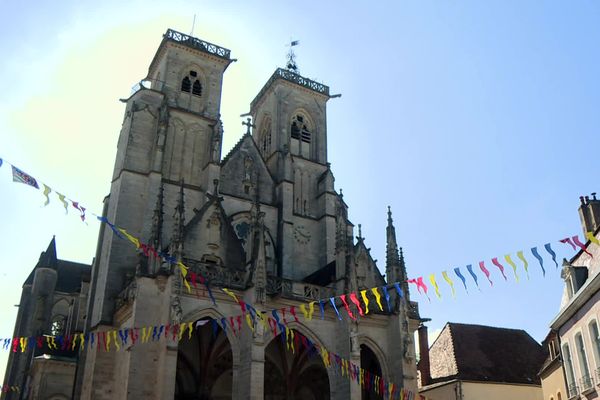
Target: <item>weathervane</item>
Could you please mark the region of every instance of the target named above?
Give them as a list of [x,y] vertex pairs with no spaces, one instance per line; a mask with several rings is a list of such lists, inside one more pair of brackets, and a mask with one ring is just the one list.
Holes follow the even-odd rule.
[[290,49],[287,55],[287,59],[286,68],[290,71],[294,72],[295,73],[299,73],[299,69],[296,62],[296,56],[293,50],[293,47],[299,45],[299,40],[292,40],[289,44]]

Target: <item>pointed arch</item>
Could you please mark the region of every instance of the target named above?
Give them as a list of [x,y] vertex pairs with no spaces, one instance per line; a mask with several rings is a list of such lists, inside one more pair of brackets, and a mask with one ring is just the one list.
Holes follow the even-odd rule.
[[[330,398],[331,389],[333,381],[330,370],[326,368],[320,356],[304,346],[300,340],[292,353],[285,344],[281,333],[271,340],[265,348],[265,371],[264,376],[265,400],[285,398],[299,398],[311,400],[326,400]],[[289,323],[288,327],[297,334],[301,334],[317,344],[321,345],[312,332],[307,334],[301,331],[309,331],[299,323]]]
[[175,381],[175,400],[186,400],[191,398],[204,400],[213,399],[232,399],[233,353],[231,344],[226,334],[220,326],[214,319],[205,317],[197,321],[192,340],[181,341],[178,346],[177,361]]
[[315,131],[315,125],[314,121],[306,109],[298,108],[291,115],[289,124],[290,140],[290,150],[292,154],[301,156],[305,158],[312,158],[312,149],[311,145]]

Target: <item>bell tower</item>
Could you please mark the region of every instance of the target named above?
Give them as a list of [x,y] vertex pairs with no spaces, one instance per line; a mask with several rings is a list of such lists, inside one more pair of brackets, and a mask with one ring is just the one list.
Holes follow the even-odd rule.
[[275,181],[275,197],[280,213],[278,238],[280,242],[278,246],[281,275],[285,278],[302,279],[333,261],[335,257],[335,221],[337,198],[334,188],[334,179],[327,161],[327,139],[326,106],[330,98],[329,87],[304,77],[291,70],[278,68],[251,103],[250,112],[256,127],[253,132],[253,137]]
[[[110,193],[105,200],[104,217],[143,241],[148,241],[152,235],[159,236],[168,244],[174,232],[173,211],[182,192],[189,206],[188,215],[194,207],[200,208],[205,200],[204,194],[212,189],[214,180],[219,178],[219,164],[221,155],[222,129],[220,119],[220,108],[223,73],[232,61],[229,50],[170,29],[164,34],[160,45],[150,65],[147,77],[137,85],[133,94],[124,101],[126,109],[117,147],[117,152]],[[93,273],[95,275],[89,322],[91,327],[112,322],[115,299],[126,283],[134,274],[140,274],[139,260],[135,248],[119,239],[108,230],[100,233],[97,255]],[[160,226],[161,232],[153,232],[152,220],[156,212],[166,215]],[[161,206],[164,210],[156,210],[158,196]],[[144,274],[153,275],[157,271],[145,270]]]

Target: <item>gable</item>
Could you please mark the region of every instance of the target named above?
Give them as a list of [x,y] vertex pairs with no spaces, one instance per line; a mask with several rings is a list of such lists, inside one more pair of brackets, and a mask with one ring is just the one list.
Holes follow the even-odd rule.
[[259,201],[264,204],[273,204],[273,192],[274,182],[272,177],[252,137],[248,135],[245,135],[224,159],[221,166],[220,185],[220,193],[255,201],[255,191],[258,187],[259,197]]
[[235,233],[230,220],[225,213],[218,199],[212,199],[199,210],[196,215],[186,226],[184,232],[184,253],[186,259],[198,262],[211,263],[218,267],[224,267],[228,269],[241,271],[245,270],[246,257],[242,244]]

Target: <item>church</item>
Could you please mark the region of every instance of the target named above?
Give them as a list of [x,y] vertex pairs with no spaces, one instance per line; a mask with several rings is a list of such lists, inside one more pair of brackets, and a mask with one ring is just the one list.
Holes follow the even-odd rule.
[[[87,346],[77,354],[62,358],[36,350],[27,361],[19,361],[20,353],[11,353],[7,374],[24,389],[20,394],[6,392],[2,398],[61,399],[308,399],[382,399],[382,393],[367,390],[326,365],[303,347],[291,352],[281,340],[263,328],[231,330],[208,322],[239,314],[239,303],[218,288],[228,288],[239,298],[261,310],[280,309],[399,281],[405,297],[393,297],[393,307],[353,319],[339,318],[330,309],[309,321],[287,318],[289,328],[368,371],[416,393],[418,383],[413,336],[421,321],[416,302],[410,301],[404,258],[397,241],[391,210],[387,210],[385,275],[381,274],[361,234],[348,219],[348,206],[335,188],[333,173],[327,157],[327,103],[330,98],[329,87],[299,75],[292,64],[276,70],[252,101],[244,135],[225,157],[221,153],[224,133],[220,116],[222,81],[232,60],[230,50],[170,29],[164,35],[145,78],[125,102],[125,108],[109,195],[104,200],[102,217],[184,264],[213,287],[214,303],[202,285],[188,289],[177,266],[137,249],[102,223],[92,267],[87,266],[80,285],[72,285],[73,296],[88,303],[77,313],[70,313],[61,326],[65,334],[87,334],[195,320],[189,339],[178,341],[160,340],[128,345],[119,351],[102,351],[96,346]],[[53,395],[38,388],[45,383],[34,367],[43,361],[69,364],[64,384],[72,395]],[[56,329],[52,306],[44,307],[39,329],[49,335]],[[52,266],[41,256],[37,268],[51,274]],[[16,332],[26,328],[28,318],[26,313],[17,320]],[[33,281],[24,283],[24,292],[31,289]],[[55,278],[51,291],[59,287]]]

